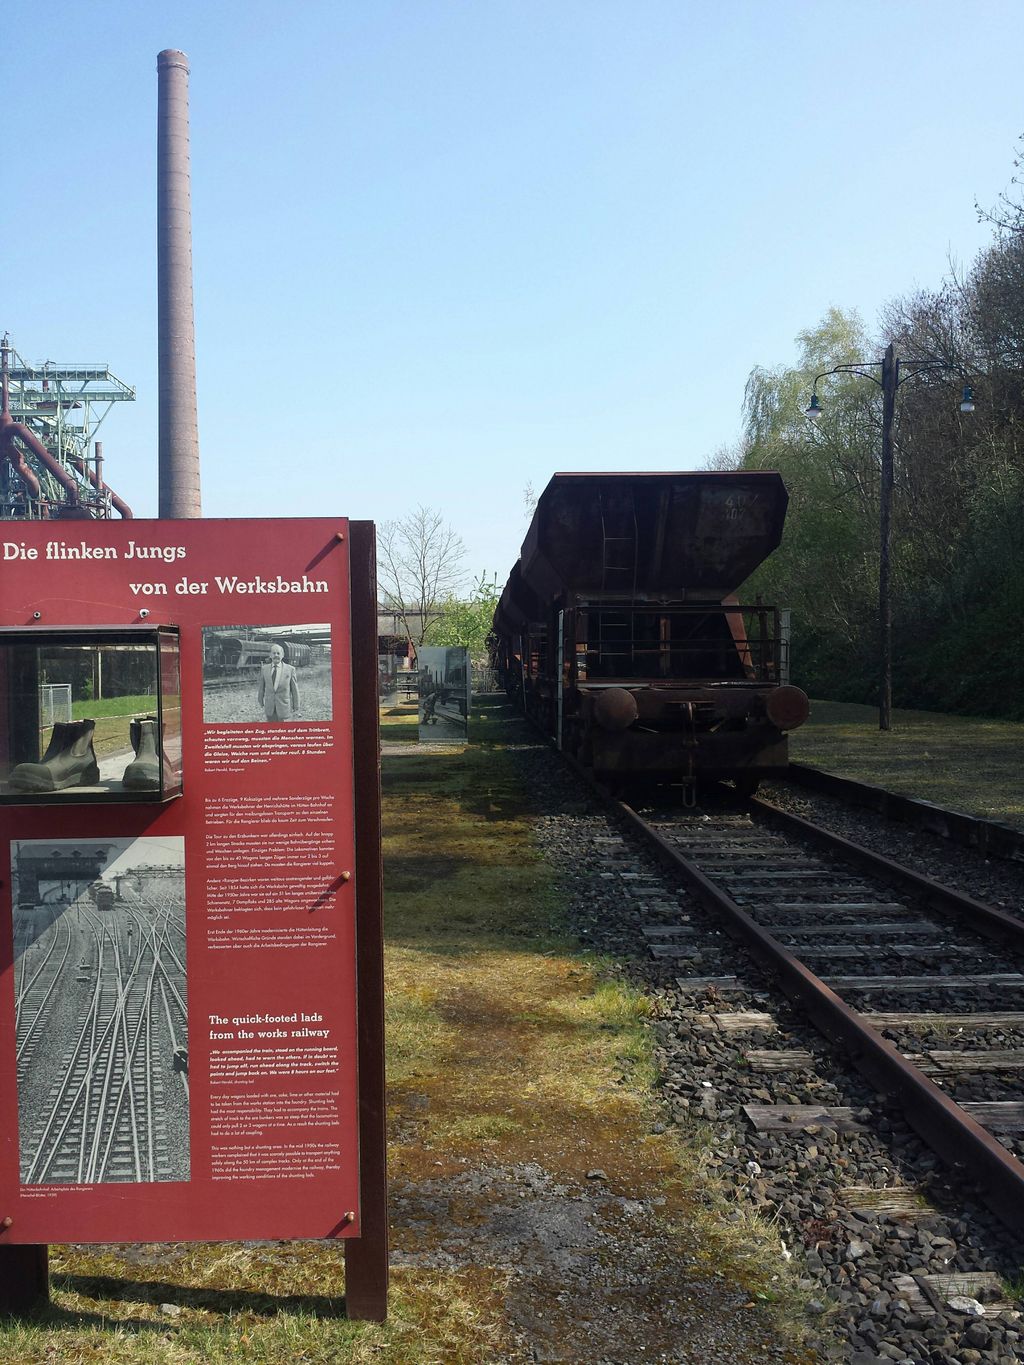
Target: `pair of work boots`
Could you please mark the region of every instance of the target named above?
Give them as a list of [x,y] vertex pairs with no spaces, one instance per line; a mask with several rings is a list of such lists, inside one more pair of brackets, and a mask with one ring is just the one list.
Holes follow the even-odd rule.
[[[95,720],[55,722],[47,749],[39,763],[22,763],[13,769],[8,780],[10,788],[28,793],[55,792],[75,786],[92,786],[98,784],[100,774],[93,743]],[[155,716],[134,718],[129,729],[135,757],[123,774],[122,785],[129,790],[154,790],[160,787],[160,757],[158,749],[159,722]]]

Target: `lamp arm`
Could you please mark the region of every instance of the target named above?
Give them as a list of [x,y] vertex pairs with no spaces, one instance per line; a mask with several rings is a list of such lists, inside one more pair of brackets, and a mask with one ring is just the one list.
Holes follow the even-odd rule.
[[930,360],[908,360],[900,358],[900,373],[897,381],[897,385],[901,384],[907,380],[923,373],[942,371],[956,372],[958,368],[957,364],[938,359]]
[[853,363],[841,365],[819,374],[815,377],[813,387],[816,392],[819,380],[836,374],[853,374],[870,379],[881,387],[881,379],[873,374],[871,370],[879,368],[879,362],[865,362],[863,363]]

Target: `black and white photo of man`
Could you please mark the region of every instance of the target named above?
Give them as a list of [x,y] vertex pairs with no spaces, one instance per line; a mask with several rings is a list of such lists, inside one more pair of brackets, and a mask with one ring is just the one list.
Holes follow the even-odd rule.
[[324,623],[276,624],[227,624],[203,627],[203,717],[206,724],[319,723],[333,719],[331,627]]
[[285,662],[285,648],[279,643],[274,643],[270,649],[270,661],[261,666],[257,694],[257,704],[263,708],[267,721],[288,721],[296,718],[300,704],[300,698],[295,668]]

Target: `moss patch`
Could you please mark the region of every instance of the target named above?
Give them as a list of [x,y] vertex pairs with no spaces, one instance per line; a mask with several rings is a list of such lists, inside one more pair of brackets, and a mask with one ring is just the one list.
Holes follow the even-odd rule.
[[[672,1323],[667,1294],[684,1300],[695,1277],[713,1276],[725,1319],[748,1318],[732,1358],[740,1365],[777,1337],[771,1322],[800,1306],[778,1270],[784,1264],[774,1235],[754,1222],[731,1227],[709,1209],[699,1150],[681,1147],[675,1135],[658,1132],[647,998],[615,978],[608,964],[581,953],[565,928],[559,891],[532,841],[530,804],[506,747],[532,740],[492,713],[492,744],[424,760],[392,755],[385,762],[385,853],[388,939],[389,1093],[396,1142],[392,1160],[398,1246],[403,1256],[431,1258],[438,1232],[429,1215],[437,1189],[450,1222],[441,1246],[461,1250],[501,1236],[512,1200],[525,1242],[545,1223],[549,1185],[562,1192],[570,1218],[582,1208],[646,1209],[632,1233],[616,1212],[595,1253],[592,1292],[571,1284],[532,1310],[531,1341],[572,1341],[582,1321],[602,1319],[601,1283],[632,1271],[645,1290],[616,1305],[615,1331],[625,1331],[630,1314],[645,1314],[645,1326],[633,1321],[635,1355],[695,1345]],[[508,1191],[509,1172],[530,1172],[526,1190]]]

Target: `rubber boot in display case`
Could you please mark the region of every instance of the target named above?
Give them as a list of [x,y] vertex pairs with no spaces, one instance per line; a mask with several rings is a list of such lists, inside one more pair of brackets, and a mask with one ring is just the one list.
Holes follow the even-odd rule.
[[136,757],[125,770],[122,779],[122,785],[129,790],[154,790],[160,788],[161,770],[161,759],[159,739],[159,721],[155,715],[133,718],[130,728],[130,737]]
[[92,786],[99,782],[99,769],[93,744],[94,719],[55,723],[47,749],[40,763],[23,763],[14,768],[9,777],[9,785],[16,790],[31,793],[43,793],[61,790],[75,786]]

